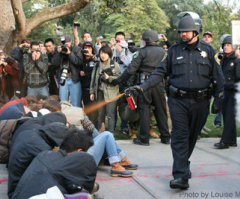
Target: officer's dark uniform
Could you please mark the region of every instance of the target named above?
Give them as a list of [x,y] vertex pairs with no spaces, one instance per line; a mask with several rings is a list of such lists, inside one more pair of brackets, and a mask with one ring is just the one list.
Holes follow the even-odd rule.
[[171,144],[174,161],[173,168],[173,175],[174,179],[181,178],[188,181],[189,173],[190,157],[194,148],[198,135],[205,123],[209,112],[209,104],[207,94],[208,88],[211,83],[215,83],[213,95],[217,97],[222,95],[224,83],[223,75],[214,50],[209,44],[199,40],[189,48],[185,43],[177,43],[170,48],[166,54],[164,59],[152,74],[146,82],[140,85],[144,92],[162,82],[162,80],[165,76],[169,76],[170,94],[168,101],[173,126],[172,133]]
[[[154,88],[150,89],[146,92],[143,93],[138,96],[137,104],[140,121],[140,140],[142,143],[149,144],[150,119],[150,112],[149,114],[150,107],[151,103],[155,108],[153,111],[156,119],[159,130],[161,134],[161,140],[168,142],[170,138],[168,127],[167,119],[166,106],[166,101],[164,95],[164,85],[162,80],[159,85]],[[119,78],[119,82],[122,82],[129,78],[131,75],[136,74],[139,85],[141,81],[145,81],[148,77],[154,70],[162,60],[165,54],[165,50],[155,43],[149,43],[143,48],[136,52],[131,63],[124,72]]]
[[[224,99],[222,109],[224,125],[224,127],[220,143],[223,143],[227,145],[225,146],[236,144],[236,135],[235,108],[235,103],[236,105],[235,96],[236,92],[235,83],[239,81],[240,79],[240,60],[236,58],[235,53],[233,53],[228,57],[225,55],[221,61],[221,65],[222,69],[225,79],[226,83],[224,87]],[[231,42],[231,38],[230,37],[230,41],[229,44]]]

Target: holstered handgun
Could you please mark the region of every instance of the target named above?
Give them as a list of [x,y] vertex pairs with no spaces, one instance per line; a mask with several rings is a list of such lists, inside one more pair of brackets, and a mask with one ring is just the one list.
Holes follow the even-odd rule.
[[179,92],[178,88],[175,87],[171,85],[169,87],[169,95],[174,98],[178,97],[179,96]]

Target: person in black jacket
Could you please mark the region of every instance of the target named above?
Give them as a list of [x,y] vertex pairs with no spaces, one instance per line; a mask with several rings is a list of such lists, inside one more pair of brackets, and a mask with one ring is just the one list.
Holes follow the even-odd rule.
[[32,131],[37,128],[45,125],[50,124],[53,122],[59,122],[64,124],[68,123],[67,122],[66,116],[62,113],[58,112],[53,112],[39,117],[28,119],[27,121],[20,125],[17,124],[17,128],[13,133],[13,135],[11,143],[10,151],[10,153],[13,145],[14,145],[15,141],[19,134],[20,134],[25,131],[30,130]]
[[72,194],[85,190],[90,193],[92,192],[96,176],[97,171],[97,167],[95,162],[92,156],[86,152],[93,144],[92,136],[85,131],[74,129],[65,137],[62,143],[58,152],[49,151],[45,151],[39,154],[32,162],[23,175],[13,195],[12,199],[18,199],[29,198],[33,196],[41,194],[46,193],[47,189],[52,187],[57,186],[63,194]]
[[[96,103],[92,101],[90,99],[90,89],[91,77],[93,69],[98,63],[99,62],[95,56],[94,55],[94,48],[92,43],[87,41],[83,43],[83,63],[80,68],[81,81],[82,89],[82,97],[85,110],[86,109]],[[97,128],[98,125],[98,122],[97,111],[93,111],[93,112],[87,114],[89,118]]]
[[215,98],[212,107],[212,113],[216,114],[220,112],[223,98],[224,79],[218,58],[218,56],[212,46],[203,41],[199,40],[199,34],[202,28],[201,19],[197,13],[187,12],[182,12],[177,16],[182,17],[179,22],[178,27],[178,31],[181,37],[181,42],[174,44],[165,55],[163,60],[146,81],[140,86],[133,86],[140,92],[148,92],[149,89],[162,83],[163,78],[169,76],[168,102],[172,121],[171,145],[174,162],[173,163],[173,170],[172,172],[174,179],[170,181],[170,187],[173,188],[187,189],[189,186],[188,180],[191,178],[190,163],[189,159],[194,149],[198,136],[206,121],[209,113],[209,100],[212,94]]
[[34,130],[26,131],[22,132],[21,135],[16,138],[16,141],[12,147],[9,159],[8,170],[8,195],[10,199],[21,177],[34,158],[41,152],[45,150],[52,150],[56,146],[60,146],[64,138],[69,131],[67,127],[63,124],[58,122],[54,122],[45,126],[40,127]]
[[221,65],[222,69],[225,79],[226,83],[224,87],[224,99],[222,107],[222,111],[223,117],[224,127],[221,139],[219,143],[214,144],[215,148],[220,149],[224,149],[229,148],[229,146],[237,147],[236,130],[236,125],[235,118],[236,114],[235,111],[236,99],[235,101],[236,88],[235,83],[240,81],[240,63],[239,59],[236,58],[234,49],[232,47],[232,40],[231,36],[227,36],[223,41],[222,46],[225,56],[221,59]]
[[11,52],[12,57],[17,61],[18,61],[19,67],[20,81],[16,89],[16,96],[20,97],[19,98],[27,96],[27,84],[24,80],[25,73],[23,63],[23,55],[26,54],[30,53],[30,41],[25,39],[24,39],[19,46],[16,46]]
[[81,93],[80,71],[80,66],[83,62],[83,58],[80,47],[72,45],[71,38],[69,35],[63,35],[61,38],[62,46],[58,46],[58,53],[57,53],[52,57],[51,61],[52,65],[58,69],[57,73],[57,77],[59,85],[59,96],[62,102],[63,101],[69,101],[69,96],[71,99],[71,103],[73,106],[80,107],[81,103],[82,91]]

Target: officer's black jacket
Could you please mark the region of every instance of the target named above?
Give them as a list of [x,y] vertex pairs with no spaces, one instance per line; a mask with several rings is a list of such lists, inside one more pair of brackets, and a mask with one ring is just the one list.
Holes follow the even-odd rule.
[[62,71],[61,69],[62,67],[63,56],[67,57],[67,58],[69,61],[69,68],[71,73],[71,77],[74,83],[76,83],[80,81],[80,65],[81,65],[83,61],[83,57],[81,52],[81,48],[77,46],[72,45],[71,48],[71,53],[67,55],[62,54],[62,53],[55,53],[51,60],[52,65],[58,69],[57,74],[57,78],[59,83]]
[[131,77],[131,75],[135,74],[136,72],[139,73],[143,73],[146,75],[150,75],[162,60],[164,56],[166,51],[157,44],[155,43],[151,43],[149,44],[143,48],[139,49],[140,50],[136,51],[130,64],[119,78],[119,81],[120,83],[125,81]]
[[228,57],[225,55],[221,61],[221,65],[222,69],[225,79],[226,83],[224,89],[227,90],[235,90],[235,83],[239,81],[240,79],[240,60],[236,58],[235,53],[233,53]]
[[224,77],[218,60],[217,55],[211,45],[204,42],[198,40],[198,44],[196,45],[195,49],[191,51],[188,49],[186,44],[182,42],[174,44],[168,51],[165,55],[163,60],[150,76],[147,81],[142,84],[141,87],[144,91],[159,84],[165,76],[169,76],[169,84],[180,89],[188,91],[195,91],[199,89],[203,89],[208,87],[212,81],[214,84],[214,91],[213,95],[217,97],[223,92],[224,86]]
[[61,150],[57,152],[49,151],[45,151],[39,154],[32,162],[22,177],[13,195],[12,199],[25,199],[37,195],[45,193],[50,187],[57,186],[63,194],[71,194],[81,191],[75,189],[78,185],[91,193],[93,188],[96,176],[97,171],[97,167],[95,161],[91,155],[85,152],[75,152],[69,155],[68,155],[63,151]]
[[65,124],[57,122],[56,122],[40,127],[32,131],[26,131],[22,132],[20,136],[17,137],[15,142],[11,150],[8,167],[9,174],[8,181],[8,195],[10,199],[21,177],[34,158],[41,152],[45,150],[52,150],[56,146],[60,146],[64,138],[69,131]]

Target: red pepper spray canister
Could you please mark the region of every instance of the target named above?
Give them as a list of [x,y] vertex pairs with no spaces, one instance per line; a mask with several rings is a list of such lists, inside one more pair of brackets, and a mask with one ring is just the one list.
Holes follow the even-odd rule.
[[137,107],[137,106],[134,100],[133,95],[129,92],[128,92],[124,95],[126,95],[126,98],[130,107],[131,110],[135,110]]

